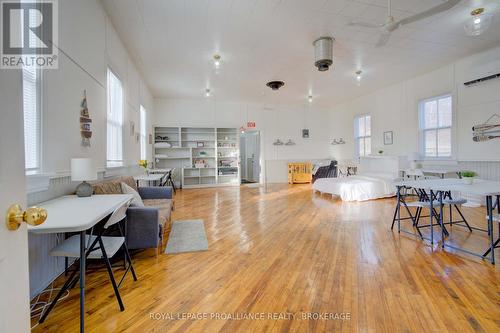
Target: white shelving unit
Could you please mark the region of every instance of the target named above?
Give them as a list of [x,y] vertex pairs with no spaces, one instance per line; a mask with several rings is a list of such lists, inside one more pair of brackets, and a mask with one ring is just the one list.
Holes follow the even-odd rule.
[[191,188],[221,186],[240,186],[239,149],[239,131],[235,128],[210,128],[188,127],[172,127],[156,126],[154,152],[156,168],[176,168],[174,175],[174,180],[178,186],[185,188]]

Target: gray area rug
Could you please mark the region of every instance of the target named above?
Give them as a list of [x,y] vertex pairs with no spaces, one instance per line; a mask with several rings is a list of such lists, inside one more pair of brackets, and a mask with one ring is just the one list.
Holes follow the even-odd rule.
[[181,221],[174,221],[168,239],[167,246],[165,252],[167,254],[180,253],[187,252],[204,251],[208,250],[208,241],[206,236],[204,224],[203,220],[185,220]]

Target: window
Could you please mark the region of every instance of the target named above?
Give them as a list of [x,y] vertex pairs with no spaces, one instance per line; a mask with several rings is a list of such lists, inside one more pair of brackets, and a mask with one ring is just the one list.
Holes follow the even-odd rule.
[[[25,162],[26,173],[36,173],[40,171],[41,157],[41,71],[33,66],[24,66],[22,70],[23,107],[24,127]],[[39,39],[33,34],[29,34],[30,45],[39,45]],[[34,11],[29,11],[29,22],[35,26],[37,21]]]
[[147,147],[146,140],[146,135],[147,137],[146,130],[147,126],[146,125],[146,110],[141,104],[140,109],[140,156],[141,160],[145,160],[147,159],[147,155],[146,148]]
[[40,169],[40,148],[41,134],[40,125],[41,121],[40,112],[40,71],[33,67],[24,67],[22,71],[23,85],[23,102],[24,124],[25,163],[25,168],[27,173],[37,173]]
[[356,157],[366,156],[371,154],[371,115],[362,115],[355,118],[355,131],[356,153]]
[[451,144],[452,138],[452,99],[451,95],[447,95],[424,100],[419,103],[420,145],[420,154],[426,158],[448,158],[452,156],[452,148]]
[[107,82],[107,160],[107,166],[112,167],[123,166],[123,141],[122,137],[123,119],[123,89],[121,81],[118,78],[112,71],[108,69]]

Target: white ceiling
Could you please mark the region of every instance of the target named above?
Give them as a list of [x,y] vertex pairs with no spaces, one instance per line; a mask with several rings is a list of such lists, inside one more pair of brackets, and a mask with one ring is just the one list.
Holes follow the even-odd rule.
[[[310,90],[316,105],[329,106],[433,69],[465,56],[500,44],[500,0],[464,0],[456,7],[446,12],[400,28],[392,33],[390,41],[384,48],[374,48],[379,36],[378,30],[348,25],[349,21],[360,20],[377,23],[385,22],[387,0],[129,0],[102,0],[103,4],[119,34],[137,64],[155,97],[202,98],[207,87],[211,89],[213,98],[223,100],[300,105],[305,103]],[[313,40],[324,35],[334,36],[334,69],[319,73],[314,66]],[[480,6],[485,7],[487,12],[496,14],[493,23],[487,32],[479,37],[465,36],[463,25],[471,10]],[[393,0],[393,15],[397,20],[429,8],[442,2],[441,0]],[[265,86],[266,82],[275,79],[283,80],[286,84],[280,91],[274,92]],[[211,59],[214,53],[221,53],[223,64],[219,74],[215,73]],[[355,83],[354,73],[359,68],[364,73],[361,85]]]

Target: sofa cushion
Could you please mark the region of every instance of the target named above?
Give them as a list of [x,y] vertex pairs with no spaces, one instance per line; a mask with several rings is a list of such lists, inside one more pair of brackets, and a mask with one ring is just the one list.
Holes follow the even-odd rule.
[[170,219],[172,208],[172,200],[170,199],[144,199],[143,202],[146,207],[151,207],[158,208],[159,214],[159,221],[158,221],[161,226],[164,227]]
[[95,194],[122,194],[121,183],[125,183],[136,191],[137,189],[136,183],[132,177],[122,177],[115,179],[102,181],[92,184]]
[[143,201],[138,192],[131,187],[125,183],[122,182],[121,185],[122,193],[126,194],[130,194],[133,196],[130,206],[135,207],[144,207],[144,205]]

